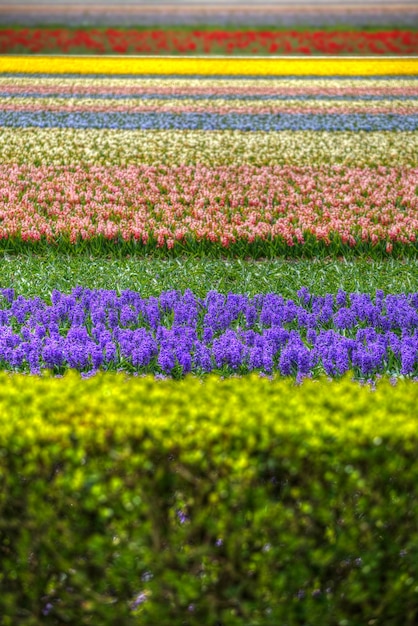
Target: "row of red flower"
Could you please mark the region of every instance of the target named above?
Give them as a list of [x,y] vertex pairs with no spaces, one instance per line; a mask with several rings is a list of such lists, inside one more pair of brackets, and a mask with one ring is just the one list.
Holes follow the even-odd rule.
[[218,243],[227,248],[234,243],[281,239],[289,246],[305,243],[305,234],[329,245],[333,236],[338,235],[343,243],[354,247],[360,242],[378,243],[386,241],[388,253],[392,248],[392,242],[415,243],[418,231],[417,169],[382,168],[312,167],[270,166],[257,168],[250,165],[208,168],[204,166],[157,167],[144,165],[123,167],[83,166],[34,166],[0,165],[0,239],[37,241],[43,237],[51,243],[63,238],[75,243],[78,239],[89,240],[101,236],[111,240],[121,237],[126,241],[139,240],[145,244],[153,238],[158,246],[172,248],[176,242],[188,239]]
[[26,28],[16,29],[3,27],[0,31],[0,53],[43,53],[136,54],[263,54],[291,54],[308,55],[312,54],[407,55],[418,55],[418,31],[410,30],[389,30],[373,32],[351,31],[269,31],[253,30],[231,31],[224,30],[156,29],[147,30],[110,28],[106,29]]

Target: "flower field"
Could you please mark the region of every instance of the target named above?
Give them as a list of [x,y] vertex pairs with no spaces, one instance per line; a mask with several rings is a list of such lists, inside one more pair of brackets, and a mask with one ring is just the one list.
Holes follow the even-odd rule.
[[[30,77],[2,77],[0,118],[5,138],[0,149],[0,237],[10,249],[23,249],[26,242],[48,243],[62,248],[87,242],[97,250],[124,245],[126,250],[140,254],[161,248],[178,255],[187,252],[263,257],[293,254],[345,253],[369,251],[372,257],[384,253],[415,255],[416,249],[418,195],[417,190],[418,87],[414,77],[314,78],[174,78],[132,78]],[[35,64],[47,67],[49,62],[41,59]],[[398,70],[407,71],[404,60]]]
[[[5,73],[0,78],[0,242],[6,254],[45,253],[99,256],[121,254],[136,258],[186,258],[274,259],[365,258],[414,263],[417,255],[418,207],[418,83],[413,60],[398,60],[393,75],[382,74],[382,66],[352,61],[330,60],[337,73],[333,76],[306,76],[296,61],[299,76],[280,76],[280,68],[290,71],[285,62],[260,66],[266,75],[239,76],[239,61],[231,65],[231,77],[215,75],[222,60],[201,60],[214,76],[172,76],[174,60],[167,60],[167,75],[159,60],[155,66],[160,76],[142,75],[137,60],[114,62],[111,78],[102,74],[92,77],[82,56],[72,59],[74,73],[49,74],[49,60],[26,58],[26,74]],[[340,376],[351,370],[359,378],[418,375],[418,332],[417,291],[398,295],[387,289],[346,293],[340,285],[320,296],[299,283],[292,298],[285,301],[279,293],[221,293],[210,283],[203,297],[169,284],[146,301],[131,283],[122,291],[74,288],[69,296],[54,289],[48,300],[28,299],[8,289],[3,290],[0,364],[4,369],[39,372],[46,368],[61,372],[72,367],[88,375],[104,368],[173,377],[217,371],[225,375],[252,371],[301,377],[321,375]],[[3,67],[7,70],[14,59],[3,57]],[[100,72],[100,61],[90,61],[90,66]]]
[[[5,626],[51,624],[232,626],[335,625],[415,626],[417,618],[417,521],[418,242],[418,58],[231,58],[261,41],[271,54],[294,43],[286,35],[263,37],[210,40],[202,35],[199,46],[231,53],[231,57],[181,57],[182,45],[169,34],[153,40],[159,52],[168,47],[173,57],[0,56],[0,391],[0,623]],[[394,31],[385,38],[296,37],[299,53],[338,52],[412,54],[416,41]],[[52,48],[150,53],[140,35],[122,44],[117,32],[66,39],[64,28],[53,35]],[[44,35],[1,31],[2,51],[43,51]]]

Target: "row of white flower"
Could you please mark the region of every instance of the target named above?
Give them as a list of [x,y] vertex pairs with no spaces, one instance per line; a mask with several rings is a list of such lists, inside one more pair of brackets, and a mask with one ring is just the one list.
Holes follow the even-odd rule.
[[157,164],[176,165],[201,163],[210,166],[246,163],[256,165],[292,164],[299,165],[343,164],[356,167],[385,165],[417,167],[418,163],[418,132],[346,132],[304,131],[260,132],[184,130],[141,130],[30,128],[0,128],[0,163],[35,164],[75,164],[79,163],[116,165],[137,164]]

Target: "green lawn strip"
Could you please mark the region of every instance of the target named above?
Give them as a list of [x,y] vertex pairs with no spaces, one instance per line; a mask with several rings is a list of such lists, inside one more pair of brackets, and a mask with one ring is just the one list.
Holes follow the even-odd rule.
[[349,292],[365,292],[374,294],[377,288],[387,293],[413,292],[418,290],[418,260],[399,261],[391,258],[381,261],[363,259],[340,261],[334,259],[286,261],[282,259],[261,261],[233,259],[227,260],[206,258],[194,259],[189,257],[170,259],[152,258],[119,258],[91,257],[87,255],[69,256],[51,251],[42,255],[30,255],[2,256],[0,264],[0,288],[13,287],[17,293],[29,297],[39,296],[47,299],[54,288],[67,293],[76,285],[94,289],[136,290],[146,297],[159,295],[163,290],[176,289],[183,291],[189,288],[201,298],[210,290],[217,290],[224,293],[231,292],[250,294],[276,292],[292,299],[300,287],[305,286],[314,294],[336,293],[339,287]]
[[49,255],[52,249],[58,254],[71,256],[88,255],[97,258],[115,258],[134,257],[138,259],[157,258],[165,260],[187,258],[275,260],[323,260],[328,258],[349,260],[362,259],[384,260],[391,258],[405,261],[418,258],[418,241],[406,243],[381,239],[376,243],[361,240],[359,229],[353,233],[355,245],[343,241],[339,233],[329,232],[329,243],[315,236],[312,232],[303,232],[303,243],[298,241],[294,233],[291,246],[283,236],[261,238],[256,236],[252,242],[237,236],[234,242],[231,238],[225,245],[220,241],[221,233],[215,233],[219,241],[210,241],[208,237],[199,240],[193,233],[186,233],[182,241],[177,241],[174,234],[165,236],[163,243],[159,244],[154,232],[147,232],[149,240],[145,243],[132,237],[125,241],[120,234],[110,238],[100,234],[84,240],[79,235],[73,243],[69,233],[58,233],[51,242],[44,235],[38,240],[26,240],[20,235],[3,239],[0,245],[0,258],[4,255]]

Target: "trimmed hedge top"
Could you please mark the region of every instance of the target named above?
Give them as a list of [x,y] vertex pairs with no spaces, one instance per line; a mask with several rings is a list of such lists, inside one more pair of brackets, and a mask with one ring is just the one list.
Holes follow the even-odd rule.
[[253,429],[262,426],[266,432],[282,435],[305,430],[306,441],[314,445],[319,432],[348,442],[363,437],[389,436],[403,439],[418,438],[418,386],[413,382],[399,380],[394,387],[387,379],[380,380],[375,391],[354,383],[347,377],[339,381],[309,380],[298,386],[289,380],[269,379],[256,375],[222,380],[216,376],[210,376],[203,382],[190,376],[181,381],[156,380],[152,377],[129,378],[121,374],[105,373],[83,381],[77,373],[71,372],[60,378],[0,374],[0,445],[5,445],[16,437],[24,436],[27,445],[40,441],[64,439],[72,434],[97,442],[109,431],[117,440],[132,435],[139,438],[152,427],[154,437],[161,438],[161,445],[167,448],[174,444],[184,447],[200,444],[203,427],[206,436],[227,428],[228,435],[246,438]]

